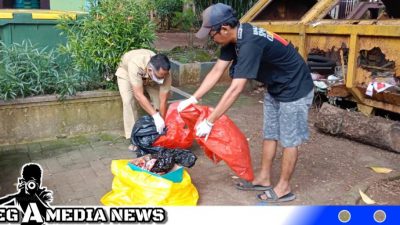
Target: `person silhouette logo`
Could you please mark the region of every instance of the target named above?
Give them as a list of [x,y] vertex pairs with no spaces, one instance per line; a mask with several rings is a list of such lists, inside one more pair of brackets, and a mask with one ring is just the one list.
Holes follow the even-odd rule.
[[0,198],[0,205],[11,206],[16,206],[23,216],[21,224],[44,224],[47,209],[50,208],[50,204],[53,199],[53,192],[44,187],[41,186],[42,182],[42,169],[40,165],[35,163],[28,163],[23,166],[21,170],[21,176],[18,180],[17,192]]

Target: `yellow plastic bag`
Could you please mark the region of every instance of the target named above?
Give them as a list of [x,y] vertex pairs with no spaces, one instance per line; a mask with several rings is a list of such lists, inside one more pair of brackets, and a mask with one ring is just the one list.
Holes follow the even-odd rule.
[[111,170],[115,177],[112,184],[112,191],[104,195],[101,200],[102,203],[107,206],[122,206],[141,205],[164,206],[196,206],[199,197],[196,187],[191,183],[191,179],[188,173],[184,170],[182,183],[173,183],[172,181],[143,172],[133,171],[128,165],[129,160],[113,160],[111,166]]

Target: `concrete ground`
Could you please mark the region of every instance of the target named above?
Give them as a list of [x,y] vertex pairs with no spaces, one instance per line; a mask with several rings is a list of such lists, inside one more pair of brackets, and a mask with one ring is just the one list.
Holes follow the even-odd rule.
[[[400,204],[400,192],[396,189],[400,175],[400,155],[345,139],[329,136],[318,132],[313,126],[316,110],[310,112],[310,125],[311,139],[301,147],[298,163],[292,181],[292,189],[298,198],[288,205],[353,204],[362,204],[359,197],[359,189],[364,191],[379,204]],[[100,205],[99,199],[111,189],[113,176],[110,170],[111,161],[115,159],[126,159],[133,158],[134,154],[127,151],[128,141],[121,136],[122,131],[105,133],[93,134],[51,141],[0,147],[0,196],[15,192],[21,166],[28,162],[37,162],[44,168],[43,185],[54,191],[54,200],[53,205]],[[216,165],[209,160],[198,146],[194,145],[191,150],[199,157],[193,168],[187,170],[199,192],[199,205],[260,205],[255,196],[259,192],[249,192],[236,190],[233,184],[238,181],[234,173],[222,162]],[[249,140],[253,165],[256,175],[260,167],[262,136],[262,91],[252,91],[242,95],[231,109],[227,113],[243,132]],[[208,95],[204,98],[202,103],[214,106],[226,87],[217,87]],[[366,166],[381,166],[391,168],[395,170],[388,174],[378,174],[373,172]],[[281,153],[281,147],[277,154],[273,170],[275,183],[278,178]],[[184,89],[192,94],[194,87],[188,87]]]

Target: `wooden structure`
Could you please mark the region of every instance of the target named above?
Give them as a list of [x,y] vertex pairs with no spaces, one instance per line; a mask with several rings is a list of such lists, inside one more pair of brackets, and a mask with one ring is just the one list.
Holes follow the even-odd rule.
[[249,22],[255,25],[278,34],[288,40],[298,48],[298,50],[303,57],[307,57],[310,50],[316,48],[324,50],[332,49],[332,47],[340,48],[343,43],[349,48],[346,79],[341,91],[335,90],[331,93],[342,93],[340,97],[347,97],[357,102],[360,110],[366,114],[370,113],[373,108],[379,108],[393,112],[400,113],[400,94],[392,92],[379,93],[382,95],[373,95],[372,98],[365,95],[365,86],[372,80],[371,76],[371,72],[359,67],[357,61],[361,50],[369,50],[378,46],[385,55],[387,59],[394,61],[397,65],[394,70],[397,77],[400,77],[400,32],[400,19],[372,19],[367,20],[329,19],[331,11],[340,4],[339,0],[260,0],[241,18],[241,22]]

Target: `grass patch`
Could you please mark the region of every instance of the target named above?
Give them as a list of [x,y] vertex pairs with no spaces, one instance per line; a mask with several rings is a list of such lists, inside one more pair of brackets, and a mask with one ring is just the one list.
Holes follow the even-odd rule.
[[109,141],[114,142],[116,138],[116,137],[106,133],[102,133],[98,136],[100,137],[102,141]]
[[204,62],[216,61],[218,57],[218,55],[216,51],[212,50],[207,50],[202,48],[194,47],[178,46],[167,52],[165,52],[170,58],[179,62],[183,63]]

